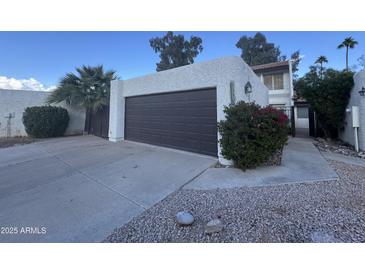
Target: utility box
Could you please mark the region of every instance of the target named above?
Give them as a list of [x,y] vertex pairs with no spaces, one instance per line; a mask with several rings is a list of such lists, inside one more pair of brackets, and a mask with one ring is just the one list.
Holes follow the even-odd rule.
[[359,107],[357,106],[352,106],[352,125],[355,129],[355,127],[360,127]]

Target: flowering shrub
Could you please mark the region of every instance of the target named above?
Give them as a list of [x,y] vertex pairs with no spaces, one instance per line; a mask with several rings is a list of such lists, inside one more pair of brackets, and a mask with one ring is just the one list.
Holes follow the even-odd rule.
[[287,141],[288,127],[288,118],[285,113],[269,106],[263,108],[256,104],[252,103],[246,103],[242,101],[224,108],[226,116],[226,120],[218,122],[218,128],[221,135],[220,145],[222,149],[222,155],[226,158],[233,161],[235,166],[244,170],[248,168],[256,167],[268,161],[273,154],[278,150],[282,149]]

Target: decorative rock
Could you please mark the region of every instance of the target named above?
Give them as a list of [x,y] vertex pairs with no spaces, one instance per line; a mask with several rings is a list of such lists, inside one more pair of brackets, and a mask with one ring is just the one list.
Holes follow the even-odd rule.
[[315,231],[311,233],[311,239],[313,243],[334,243],[341,242],[335,238],[333,234],[334,233],[328,233],[321,231]]
[[222,231],[224,226],[223,225],[222,221],[219,219],[213,219],[206,224],[205,228],[205,232],[206,234],[210,234],[217,233]]
[[181,211],[176,214],[176,220],[178,224],[188,226],[186,225],[190,225],[194,222],[194,218],[192,214],[188,212],[184,211]]
[[321,151],[332,152],[341,154],[346,156],[357,157],[364,159],[365,159],[365,155],[364,152],[356,152],[354,148],[350,145],[346,144],[341,141],[330,141],[319,138],[318,138],[312,143]]

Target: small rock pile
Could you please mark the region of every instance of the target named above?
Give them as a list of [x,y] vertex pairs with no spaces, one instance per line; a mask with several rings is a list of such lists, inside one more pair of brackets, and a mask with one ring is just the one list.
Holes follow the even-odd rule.
[[[189,212],[185,211],[179,211],[175,216],[177,224],[181,226],[188,226],[192,225],[195,220],[194,216]],[[205,226],[205,233],[207,234],[211,234],[220,232],[223,230],[224,226],[220,218],[219,218],[209,221]]]
[[356,152],[352,146],[341,141],[329,141],[325,139],[321,138],[316,138],[314,141],[314,145],[321,151],[338,153],[347,156],[358,157],[364,159],[365,159],[365,151]]

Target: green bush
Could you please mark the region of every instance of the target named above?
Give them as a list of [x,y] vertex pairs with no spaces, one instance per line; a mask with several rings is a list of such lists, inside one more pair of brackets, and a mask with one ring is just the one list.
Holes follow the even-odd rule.
[[332,69],[328,69],[321,73],[316,67],[311,67],[310,71],[304,76],[297,81],[295,89],[305,98],[314,110],[319,123],[319,127],[323,130],[325,137],[334,139],[337,138],[338,131],[343,125],[347,106],[349,101],[351,90],[354,84],[353,77],[353,73],[350,71],[339,71]]
[[268,106],[263,108],[256,104],[252,103],[246,103],[241,101],[236,104],[225,107],[224,111],[226,115],[226,120],[218,122],[218,128],[221,135],[220,145],[222,149],[222,155],[226,158],[233,161],[235,166],[244,170],[248,168],[256,167],[268,161],[273,154],[284,146],[287,140],[288,130],[288,117],[281,111]]
[[61,107],[49,106],[36,106],[26,108],[23,114],[23,122],[26,131],[29,136],[39,138],[55,137],[59,136],[63,136],[67,128],[69,121],[69,116],[67,110]]

